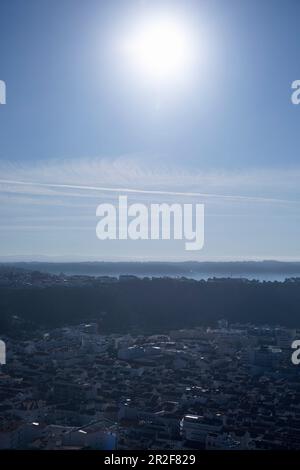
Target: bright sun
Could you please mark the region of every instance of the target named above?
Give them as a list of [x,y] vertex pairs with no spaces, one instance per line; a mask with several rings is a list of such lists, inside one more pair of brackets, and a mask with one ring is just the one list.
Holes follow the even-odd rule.
[[192,42],[190,39],[188,31],[181,22],[171,18],[163,17],[155,19],[146,19],[133,29],[127,38],[124,44],[125,52],[135,71],[139,71],[149,79],[157,81],[161,81],[166,79],[177,78],[185,74],[191,59],[192,53]]

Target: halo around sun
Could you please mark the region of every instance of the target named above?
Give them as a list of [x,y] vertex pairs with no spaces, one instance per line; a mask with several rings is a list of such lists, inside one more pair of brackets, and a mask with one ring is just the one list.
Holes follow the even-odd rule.
[[165,81],[171,79],[176,79],[185,75],[191,61],[193,53],[193,43],[190,36],[188,28],[178,19],[165,16],[157,18],[153,17],[142,20],[133,28],[124,40],[123,48],[129,63],[135,72],[142,74],[146,78],[153,81]]

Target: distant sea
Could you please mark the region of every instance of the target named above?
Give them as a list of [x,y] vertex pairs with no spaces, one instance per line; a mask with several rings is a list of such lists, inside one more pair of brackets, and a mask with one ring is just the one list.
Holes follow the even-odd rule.
[[[218,278],[234,278],[238,279],[242,278],[250,280],[269,281],[274,281],[283,282],[286,278],[297,277],[294,273],[252,273],[254,272],[249,273],[245,272],[237,274],[237,273],[233,274],[229,272],[221,274],[217,272],[213,273],[202,273],[196,272],[198,273],[182,274],[183,278],[184,277],[197,280],[206,280],[213,277]],[[176,277],[173,275],[169,275],[169,277]],[[181,277],[180,275],[177,277]]]
[[177,278],[184,277],[197,280],[213,278],[243,278],[251,280],[268,281],[277,281],[282,282],[287,278],[300,277],[300,262],[258,261],[242,261],[238,262],[26,262],[0,263],[3,266],[8,266],[30,270],[34,270],[56,274],[99,276],[112,276],[117,277],[121,275],[134,275],[138,277],[164,277]]
[[[156,273],[157,272],[152,273],[146,272],[147,273],[134,272],[130,271],[125,273],[123,272],[111,274],[112,273],[99,273],[98,276],[101,276],[105,275],[118,277],[124,275],[133,275],[141,278],[146,277],[154,277],[159,278],[163,277],[176,278],[180,278],[184,277],[189,279],[200,280],[206,280],[212,278],[227,278],[242,279],[265,281],[274,281],[283,282],[286,278],[299,277],[300,279],[300,274],[297,276],[293,273],[248,273],[233,274],[229,272],[221,274],[217,272],[213,273],[203,273],[199,272],[195,273],[172,273],[174,272]],[[78,273],[71,270],[64,273],[70,275],[78,275]],[[97,276],[94,272],[88,272],[79,274],[84,274],[90,276]]]

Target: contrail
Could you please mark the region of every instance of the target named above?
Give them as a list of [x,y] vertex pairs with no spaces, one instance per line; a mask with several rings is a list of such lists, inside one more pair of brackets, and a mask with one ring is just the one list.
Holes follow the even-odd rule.
[[271,203],[298,204],[300,203],[299,201],[271,198],[246,196],[232,195],[224,195],[211,193],[191,192],[157,190],[150,190],[127,188],[116,188],[97,186],[50,183],[45,183],[24,181],[0,179],[0,184],[5,184],[27,186],[31,186],[51,188],[62,189],[72,189],[103,192],[124,193],[159,195],[175,196],[194,197],[204,197],[241,201]]

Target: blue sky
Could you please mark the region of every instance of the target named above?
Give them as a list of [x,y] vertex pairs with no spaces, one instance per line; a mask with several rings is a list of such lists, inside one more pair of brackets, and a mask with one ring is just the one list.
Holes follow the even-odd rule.
[[[300,3],[296,0],[267,0],[151,1],[2,0],[0,4],[0,79],[5,80],[7,88],[7,104],[0,107],[0,257],[38,259],[42,257],[73,259],[300,259],[299,237],[300,173],[297,138],[300,128],[300,108],[291,104],[291,82],[300,78],[299,55],[299,33]],[[205,246],[201,252],[185,252],[182,242],[134,242],[98,241],[95,235],[97,205],[104,201],[115,201],[119,191],[96,191],[88,188],[94,187],[121,188],[207,194],[189,200],[205,203]],[[117,40],[139,20],[139,14],[158,13],[163,9],[169,14],[184,18],[205,53],[205,61],[196,56],[192,74],[185,83],[170,82],[161,87],[151,85],[131,72],[116,46]],[[186,202],[186,196],[168,196],[166,201],[157,196],[135,193],[128,199],[143,202]]]

